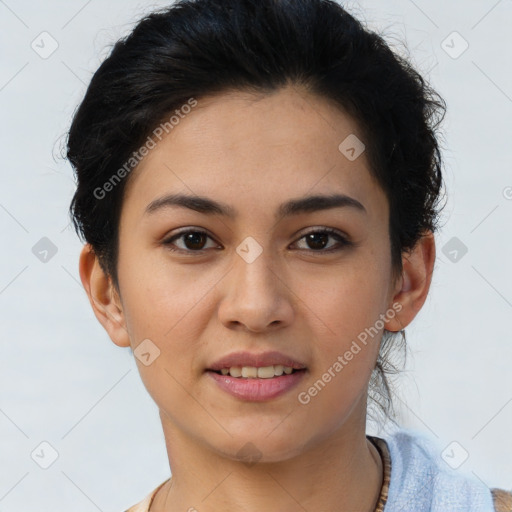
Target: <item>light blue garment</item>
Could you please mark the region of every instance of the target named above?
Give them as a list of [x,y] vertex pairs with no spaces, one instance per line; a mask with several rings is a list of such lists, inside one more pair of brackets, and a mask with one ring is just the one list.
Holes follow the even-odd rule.
[[[391,462],[391,474],[388,499],[383,512],[495,512],[490,489],[480,481],[462,470],[463,464],[457,469],[453,469],[443,460],[441,453],[445,447],[439,447],[434,439],[418,431],[412,429],[400,428],[391,434],[378,436],[385,439],[389,447]],[[464,453],[462,448],[454,444],[454,450],[445,451],[456,461],[451,466],[456,466]]]

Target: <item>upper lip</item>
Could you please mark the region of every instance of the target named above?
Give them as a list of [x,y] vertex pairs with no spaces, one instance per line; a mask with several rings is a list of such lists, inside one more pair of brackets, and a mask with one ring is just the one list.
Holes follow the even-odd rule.
[[286,355],[276,351],[265,352],[257,354],[244,351],[240,351],[238,352],[234,352],[225,356],[211,364],[207,369],[209,370],[218,371],[224,368],[237,367],[262,367],[276,365],[281,365],[293,368],[299,370],[307,367],[303,364]]

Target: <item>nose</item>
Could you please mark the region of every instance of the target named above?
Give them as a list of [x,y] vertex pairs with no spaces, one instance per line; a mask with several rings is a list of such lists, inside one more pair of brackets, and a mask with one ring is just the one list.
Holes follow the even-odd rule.
[[292,323],[294,314],[294,295],[289,286],[289,280],[280,265],[276,264],[276,257],[265,250],[252,262],[247,262],[237,254],[234,255],[234,265],[218,286],[222,287],[222,298],[218,313],[221,322],[228,328],[242,327],[251,332],[261,332],[281,328]]

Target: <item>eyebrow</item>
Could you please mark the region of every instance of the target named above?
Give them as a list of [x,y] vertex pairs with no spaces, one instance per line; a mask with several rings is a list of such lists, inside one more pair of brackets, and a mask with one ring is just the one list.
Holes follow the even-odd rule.
[[[332,195],[312,195],[290,200],[280,205],[275,215],[276,219],[304,213],[308,213],[335,208],[344,208],[349,207],[366,214],[367,211],[363,204],[354,198],[343,194],[336,194]],[[146,207],[145,214],[151,214],[164,209],[177,206],[190,209],[208,215],[221,215],[233,219],[237,216],[237,211],[229,205],[211,199],[203,196],[180,194],[170,194],[161,197],[154,200]]]

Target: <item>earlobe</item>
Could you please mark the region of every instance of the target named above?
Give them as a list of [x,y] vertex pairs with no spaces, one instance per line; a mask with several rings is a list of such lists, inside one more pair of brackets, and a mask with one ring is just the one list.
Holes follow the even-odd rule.
[[98,258],[90,244],[85,244],[81,251],[79,262],[79,272],[81,280],[88,297],[95,316],[105,329],[113,342],[117,345],[123,347],[130,347],[130,341],[125,323],[125,319],[120,298],[110,276],[103,271]]
[[390,331],[397,331],[401,330],[411,323],[422,307],[427,297],[430,287],[435,260],[435,241],[433,233],[429,230],[422,237],[411,251],[403,255],[402,260],[402,275],[400,280],[401,284],[392,299],[392,304],[400,302],[401,308],[394,318],[390,320],[386,323],[386,329]]

